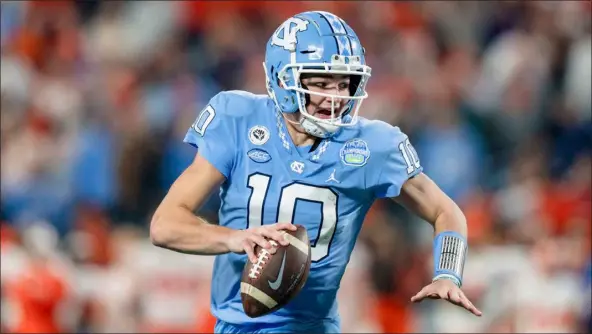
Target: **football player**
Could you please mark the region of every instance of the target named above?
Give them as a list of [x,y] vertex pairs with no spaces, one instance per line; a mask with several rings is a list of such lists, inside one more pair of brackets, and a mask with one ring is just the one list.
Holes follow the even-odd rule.
[[[467,247],[465,218],[459,207],[424,174],[417,155],[408,138],[399,128],[380,121],[368,120],[358,116],[358,111],[367,94],[365,88],[371,75],[371,68],[365,63],[365,51],[353,29],[340,18],[328,12],[310,11],[290,17],[273,33],[267,44],[264,65],[268,95],[257,95],[242,91],[226,91],[215,95],[199,113],[183,140],[198,149],[194,161],[177,179],[157,209],[151,222],[151,238],[155,245],[180,252],[204,255],[217,255],[214,266],[211,301],[213,315],[218,319],[215,332],[340,332],[336,295],[366,213],[377,198],[391,198],[434,225],[434,280],[410,299],[415,303],[427,298],[440,298],[460,306],[477,315],[481,315],[460,289]],[[256,261],[255,244],[274,251],[268,239],[286,245],[280,231],[295,229],[292,223],[305,226],[311,239],[312,263],[308,279],[303,289],[287,306],[273,313],[257,318],[250,318],[243,311],[240,294],[241,273],[247,260]],[[219,225],[210,224],[193,213],[216,188],[220,195]]]

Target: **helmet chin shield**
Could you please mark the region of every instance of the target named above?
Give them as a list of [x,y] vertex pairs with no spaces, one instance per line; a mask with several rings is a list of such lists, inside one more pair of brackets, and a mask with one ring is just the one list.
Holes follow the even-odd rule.
[[[357,123],[359,110],[363,100],[367,98],[366,85],[371,75],[371,68],[360,63],[359,57],[334,55],[330,64],[321,63],[289,64],[279,71],[278,76],[280,83],[284,89],[294,92],[299,111],[302,116],[300,123],[306,132],[316,137],[325,138],[329,137],[336,133],[340,128],[353,126]],[[356,80],[350,80],[350,84],[355,86],[350,91],[350,95],[346,96],[312,91],[303,86],[300,79],[302,74],[343,75],[355,76]],[[331,98],[331,113],[330,118],[320,118],[310,114],[306,108],[306,94]],[[348,100],[347,104],[339,110],[335,109],[338,100]]]

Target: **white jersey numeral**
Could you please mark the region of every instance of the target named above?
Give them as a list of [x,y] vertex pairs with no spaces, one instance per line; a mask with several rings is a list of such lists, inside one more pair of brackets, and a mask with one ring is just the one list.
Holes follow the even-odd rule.
[[[280,195],[278,213],[275,221],[280,222],[287,222],[294,223],[294,216],[296,204],[298,200],[319,203],[321,206],[321,211],[322,215],[319,224],[319,233],[317,239],[311,241],[312,261],[319,261],[326,257],[329,253],[329,248],[336,229],[337,219],[337,203],[338,195],[328,188],[321,187],[300,183],[293,183],[282,188]],[[271,177],[267,175],[257,173],[249,176],[248,185],[252,190],[248,205],[248,227],[262,226],[264,205],[269,188]]]
[[269,187],[270,181],[270,176],[262,174],[251,174],[248,180],[248,186],[252,191],[249,199],[248,208],[248,223],[247,228],[251,227],[260,226],[263,219],[263,205]]
[[415,150],[412,146],[408,138],[405,141],[400,143],[398,147],[403,156],[404,159],[407,166],[407,173],[409,174],[413,173],[416,169],[420,168],[420,162]]
[[209,104],[207,107],[203,109],[196,120],[193,124],[192,126],[194,130],[202,136],[204,136],[206,130],[209,125],[215,116],[215,111]]

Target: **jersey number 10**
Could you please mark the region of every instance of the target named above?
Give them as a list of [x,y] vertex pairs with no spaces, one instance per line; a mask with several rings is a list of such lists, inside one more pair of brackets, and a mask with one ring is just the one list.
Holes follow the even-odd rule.
[[[281,188],[278,203],[277,217],[276,222],[287,222],[294,223],[296,208],[296,204],[298,200],[321,204],[321,218],[318,229],[319,231],[317,239],[311,241],[311,261],[318,261],[324,259],[329,253],[330,244],[333,238],[335,232],[337,221],[337,206],[338,196],[334,191],[329,188],[315,186],[298,182],[293,182]],[[248,224],[247,228],[261,226],[263,222],[264,206],[267,199],[270,185],[271,176],[259,173],[256,173],[249,176],[248,181],[248,186],[252,191],[248,203]]]
[[411,144],[408,138],[405,141],[400,143],[398,147],[403,156],[404,159],[407,166],[406,172],[409,174],[413,173],[415,170],[420,168],[420,163],[419,159],[415,150]]

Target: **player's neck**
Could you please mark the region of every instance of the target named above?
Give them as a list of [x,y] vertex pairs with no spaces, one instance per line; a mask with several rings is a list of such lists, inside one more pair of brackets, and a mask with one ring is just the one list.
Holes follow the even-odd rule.
[[295,146],[311,146],[315,143],[316,137],[313,136],[305,132],[300,131],[295,127],[298,126],[288,120],[285,122],[289,134]]

